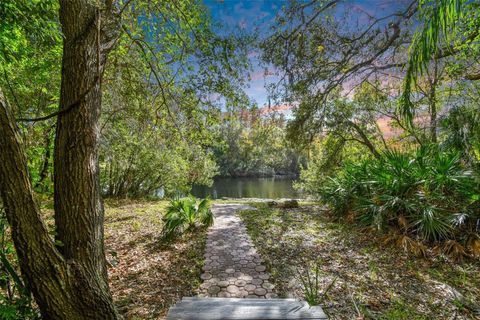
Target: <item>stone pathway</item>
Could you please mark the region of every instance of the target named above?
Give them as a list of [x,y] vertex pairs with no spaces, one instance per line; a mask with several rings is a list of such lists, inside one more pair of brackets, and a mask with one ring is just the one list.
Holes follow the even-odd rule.
[[217,204],[212,207],[212,211],[215,217],[215,222],[208,232],[205,257],[205,263],[201,277],[204,282],[200,287],[200,297],[265,298],[275,298],[274,287],[269,281],[270,276],[266,270],[262,259],[256,250],[241,219],[237,216],[236,211],[254,209],[250,206],[238,204]]

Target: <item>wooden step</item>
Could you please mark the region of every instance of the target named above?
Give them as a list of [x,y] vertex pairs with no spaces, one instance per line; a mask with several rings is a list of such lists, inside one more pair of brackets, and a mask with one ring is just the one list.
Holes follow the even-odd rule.
[[222,298],[210,297],[206,298],[198,297],[183,297],[181,302],[187,302],[203,300],[207,299],[211,303],[225,303],[226,300],[232,303],[241,304],[250,304],[275,303],[284,304],[287,302],[300,302],[295,299],[279,299],[281,298],[272,299],[252,298],[254,299],[246,298]]
[[298,301],[291,299],[247,299],[225,298],[209,298],[185,297],[168,311],[167,320],[254,320],[276,320],[303,319],[307,320],[320,319],[328,319],[320,306],[310,307],[306,302]]

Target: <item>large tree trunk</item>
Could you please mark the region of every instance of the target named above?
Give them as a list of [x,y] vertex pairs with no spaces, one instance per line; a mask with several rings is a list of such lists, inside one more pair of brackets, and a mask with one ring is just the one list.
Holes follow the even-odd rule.
[[56,233],[56,238],[61,244],[60,251],[67,260],[77,261],[85,272],[85,282],[78,289],[80,295],[86,298],[84,302],[85,315],[90,314],[89,318],[112,319],[116,317],[111,295],[109,291],[104,248],[104,232],[103,228],[104,212],[100,191],[98,159],[99,123],[101,104],[101,81],[107,54],[118,35],[119,26],[114,16],[114,9],[111,3],[104,3],[105,7],[102,11],[87,0],[62,0],[60,10],[60,19],[64,36],[64,48],[62,66],[62,77],[60,101],[60,110],[68,110],[58,116],[54,158],[54,198]]
[[[36,203],[27,167],[27,162],[20,135],[2,92],[0,91],[0,155],[0,191],[6,213],[7,218],[12,230],[12,236],[18,256],[22,274],[38,305],[44,319],[113,319],[117,318],[108,290],[91,280],[93,275],[89,269],[89,265],[80,260],[66,259],[55,246],[41,217],[39,209]],[[76,231],[82,233],[81,229]]]
[[69,277],[70,269],[66,262],[56,249],[40,216],[40,212],[35,201],[32,187],[27,168],[27,162],[20,135],[4,96],[0,88],[0,151],[0,191],[8,221],[12,230],[12,237],[18,256],[21,270],[28,287],[32,292],[41,309],[42,315],[47,319],[67,319],[67,316],[73,313],[74,306],[70,296],[73,283]]
[[54,174],[56,239],[60,243],[56,248],[41,218],[29,178],[26,159],[20,136],[12,115],[0,90],[0,169],[0,191],[10,225],[22,272],[45,319],[118,319],[109,291],[103,243],[103,207],[100,195],[98,164],[98,122],[100,114],[101,96],[100,84],[107,53],[118,35],[119,22],[114,13],[115,9],[110,1],[105,1],[101,11],[88,0],[62,0],[60,8],[60,18],[64,35],[60,113],[58,117],[55,144]]

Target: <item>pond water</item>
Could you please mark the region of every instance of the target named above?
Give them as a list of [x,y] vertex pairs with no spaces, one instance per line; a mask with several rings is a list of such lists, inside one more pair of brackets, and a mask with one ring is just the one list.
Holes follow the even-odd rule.
[[297,191],[293,188],[292,184],[295,179],[290,177],[268,177],[264,178],[247,177],[243,178],[221,178],[215,179],[212,187],[200,186],[193,186],[192,193],[194,196],[203,198],[208,196],[213,199],[216,199],[224,197],[235,198],[267,198],[271,199],[284,198],[301,198],[301,193]]

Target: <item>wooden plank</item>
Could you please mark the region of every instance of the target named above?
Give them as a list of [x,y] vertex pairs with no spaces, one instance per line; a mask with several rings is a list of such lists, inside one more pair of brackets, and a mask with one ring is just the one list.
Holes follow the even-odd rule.
[[274,307],[282,308],[303,307],[306,303],[294,300],[287,301],[279,299],[278,300],[256,299],[241,299],[209,298],[199,300],[183,300],[177,304],[178,307],[187,308],[192,308],[205,306],[218,308],[227,306],[244,307],[256,306],[259,307]]
[[206,300],[211,301],[230,302],[235,303],[249,303],[264,302],[268,301],[275,302],[280,302],[284,303],[289,302],[299,302],[299,300],[288,298],[283,299],[277,298],[273,299],[251,298],[228,298],[206,297],[184,297],[183,296],[182,301],[202,301]]
[[301,303],[300,301],[293,299],[262,299],[228,298],[183,298],[179,304],[194,303],[205,303],[206,300],[211,305],[215,304],[224,305],[224,304],[247,305],[273,305],[277,304],[280,305],[284,305],[290,303],[290,304]]
[[[259,320],[273,320],[320,319],[328,319],[320,307],[310,307],[307,303],[298,301],[277,301],[273,301],[258,299],[223,299],[208,299],[188,300],[180,302],[169,311],[167,318],[169,320],[250,320],[256,319]],[[239,301],[228,301],[230,300],[241,300]]]
[[283,311],[261,308],[251,307],[253,308],[246,308],[232,309],[228,308],[216,309],[211,309],[204,311],[193,311],[181,310],[174,308],[170,311],[167,319],[170,320],[290,320],[297,320],[301,319],[308,320],[320,320],[327,319],[323,312],[316,312],[301,310],[294,313],[291,312],[287,313]]

